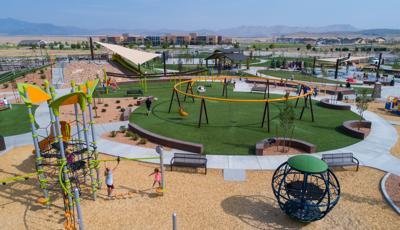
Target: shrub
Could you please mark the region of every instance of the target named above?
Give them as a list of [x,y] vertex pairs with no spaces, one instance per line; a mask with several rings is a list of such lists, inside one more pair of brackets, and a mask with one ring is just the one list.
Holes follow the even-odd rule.
[[120,126],[119,130],[121,133],[125,133],[127,130],[126,126]]
[[134,134],[132,131],[128,131],[126,132],[125,133],[125,137],[133,137],[133,133]]
[[131,135],[132,140],[136,141],[140,138],[139,137],[136,133],[132,133],[132,137]]
[[125,112],[126,109],[125,108],[121,108],[120,111],[121,112]]
[[117,106],[116,109],[121,109],[121,106]]
[[40,74],[44,74],[44,70],[42,69],[40,69],[39,72]]
[[116,100],[116,104],[119,104],[120,102],[120,100]]
[[32,82],[33,85],[36,85],[36,82]]
[[3,88],[8,88],[9,86],[9,84],[8,83],[4,83],[3,86]]
[[131,104],[129,104],[128,107],[133,107],[133,105]]
[[138,144],[142,144],[143,145],[147,143],[147,139],[145,138],[141,138],[139,142],[138,143]]
[[98,107],[96,106],[94,106],[93,109],[98,109]]
[[111,137],[116,137],[117,133],[116,131],[111,131],[110,136]]
[[105,111],[106,113],[106,108],[105,110],[104,108],[100,111],[104,113]]
[[108,104],[104,104],[104,107],[108,107]]
[[46,79],[46,75],[42,74],[41,76],[40,74],[40,78],[43,80]]

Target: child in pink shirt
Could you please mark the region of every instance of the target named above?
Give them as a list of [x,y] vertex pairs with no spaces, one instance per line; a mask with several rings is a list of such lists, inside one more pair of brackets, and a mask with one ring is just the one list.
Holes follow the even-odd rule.
[[154,187],[157,182],[160,188],[161,186],[161,174],[158,168],[155,168],[153,173],[152,173],[148,176],[154,175],[154,180],[152,188],[153,187]]

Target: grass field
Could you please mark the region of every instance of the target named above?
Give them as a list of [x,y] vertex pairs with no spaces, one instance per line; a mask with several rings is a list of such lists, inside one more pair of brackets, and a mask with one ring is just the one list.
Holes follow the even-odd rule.
[[[18,104],[14,104],[12,108],[12,110],[6,110],[0,111],[0,135],[3,136],[9,136],[21,134],[31,131],[30,126],[27,109],[25,105]],[[36,110],[37,106],[33,105],[32,108],[33,113]]]
[[[256,141],[273,136],[280,135],[279,124],[277,117],[281,104],[277,103],[271,104],[271,133],[267,132],[266,128],[260,128],[264,105],[260,103],[228,103],[212,101],[206,101],[210,124],[203,124],[201,128],[197,128],[198,119],[200,108],[200,101],[196,100],[193,104],[190,99],[183,103],[185,111],[190,115],[182,118],[178,113],[178,108],[176,100],[173,104],[172,113],[167,113],[172,90],[172,84],[166,83],[148,83],[148,95],[156,96],[158,100],[153,104],[151,116],[145,116],[145,107],[140,107],[132,114],[130,121],[136,123],[142,127],[158,134],[182,140],[204,144],[206,154],[232,154],[241,155],[254,154]],[[357,114],[347,111],[330,110],[320,107],[314,101],[315,123],[311,122],[310,110],[306,110],[302,121],[296,119],[295,124],[294,138],[302,139],[317,145],[318,151],[330,150],[354,144],[360,140],[343,135],[338,129],[344,121],[358,118]],[[229,98],[237,98],[258,99],[262,98],[262,94],[242,93],[233,93],[230,87],[229,92]],[[215,83],[210,87],[206,87],[208,96],[220,96],[222,88],[221,83]],[[129,88],[139,88],[137,82],[134,86],[125,85],[118,91],[111,93],[106,97],[120,97],[125,95],[125,90]],[[299,106],[296,110],[296,117],[298,117],[301,109]]]

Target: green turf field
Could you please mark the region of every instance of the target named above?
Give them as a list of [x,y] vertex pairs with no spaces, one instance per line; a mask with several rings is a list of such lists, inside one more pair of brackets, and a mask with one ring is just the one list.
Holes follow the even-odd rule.
[[[28,115],[28,111],[25,105],[18,104],[14,104],[11,110],[6,110],[0,111],[0,135],[3,136],[9,136],[21,134],[31,131],[29,121]],[[36,110],[37,106],[33,105],[32,108],[33,113]]]
[[[279,123],[277,117],[281,104],[277,103],[271,104],[271,133],[267,132],[266,128],[260,128],[264,105],[260,103],[230,103],[211,101],[206,101],[207,109],[210,123],[199,128],[197,126],[200,108],[200,99],[192,103],[189,97],[187,102],[183,103],[185,111],[190,115],[186,117],[181,117],[178,112],[177,101],[174,101],[171,113],[167,113],[172,91],[172,84],[168,83],[149,83],[147,95],[157,96],[158,100],[153,104],[151,116],[145,116],[145,108],[141,107],[134,111],[129,121],[158,134],[182,140],[204,144],[206,154],[228,154],[241,155],[254,154],[256,142],[268,137],[279,135]],[[302,121],[296,119],[294,137],[317,145],[317,151],[336,149],[353,144],[360,140],[342,134],[339,129],[343,121],[354,119],[359,119],[357,115],[349,111],[332,110],[320,107],[314,101],[315,123],[311,122],[310,110],[306,110]],[[264,95],[255,93],[233,93],[230,87],[229,92],[229,98],[261,99]],[[206,87],[208,96],[221,96],[222,88],[221,83],[215,83],[210,87]],[[119,97],[124,96],[124,91],[128,88],[139,88],[137,83],[133,86],[121,86],[121,90],[110,93],[107,97]],[[295,116],[299,117],[301,107],[297,107]],[[278,95],[271,95],[272,98]],[[183,96],[179,96],[182,101]]]

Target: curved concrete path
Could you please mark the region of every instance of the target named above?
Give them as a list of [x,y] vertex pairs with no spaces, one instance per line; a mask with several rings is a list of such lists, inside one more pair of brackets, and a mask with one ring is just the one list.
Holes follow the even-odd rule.
[[[390,154],[390,150],[397,140],[397,133],[392,124],[372,112],[366,111],[364,115],[365,119],[373,122],[369,136],[364,140],[356,144],[343,148],[326,152],[332,153],[337,152],[352,152],[359,160],[361,165],[367,166],[375,168],[398,175],[400,175],[400,160]],[[273,170],[288,159],[291,155],[267,156],[237,156],[215,155],[207,155],[208,163],[208,168],[227,169],[225,168],[236,169]],[[95,130],[98,141],[98,150],[103,153],[115,156],[119,156],[133,158],[155,156],[155,150],[138,146],[124,144],[102,139],[101,135],[112,130],[116,130],[122,125],[126,125],[128,122],[117,122],[105,124],[95,124]],[[21,135],[6,137],[7,151],[14,147],[28,144],[32,144],[31,135],[29,133]],[[41,127],[45,127],[49,124],[48,111],[46,104],[41,104],[35,114],[38,123]],[[180,150],[165,151],[165,163],[168,163],[176,151],[183,152]],[[325,152],[320,152],[312,155],[319,157]],[[58,93],[61,94],[68,92],[68,88]],[[351,110],[355,111],[354,106]]]

